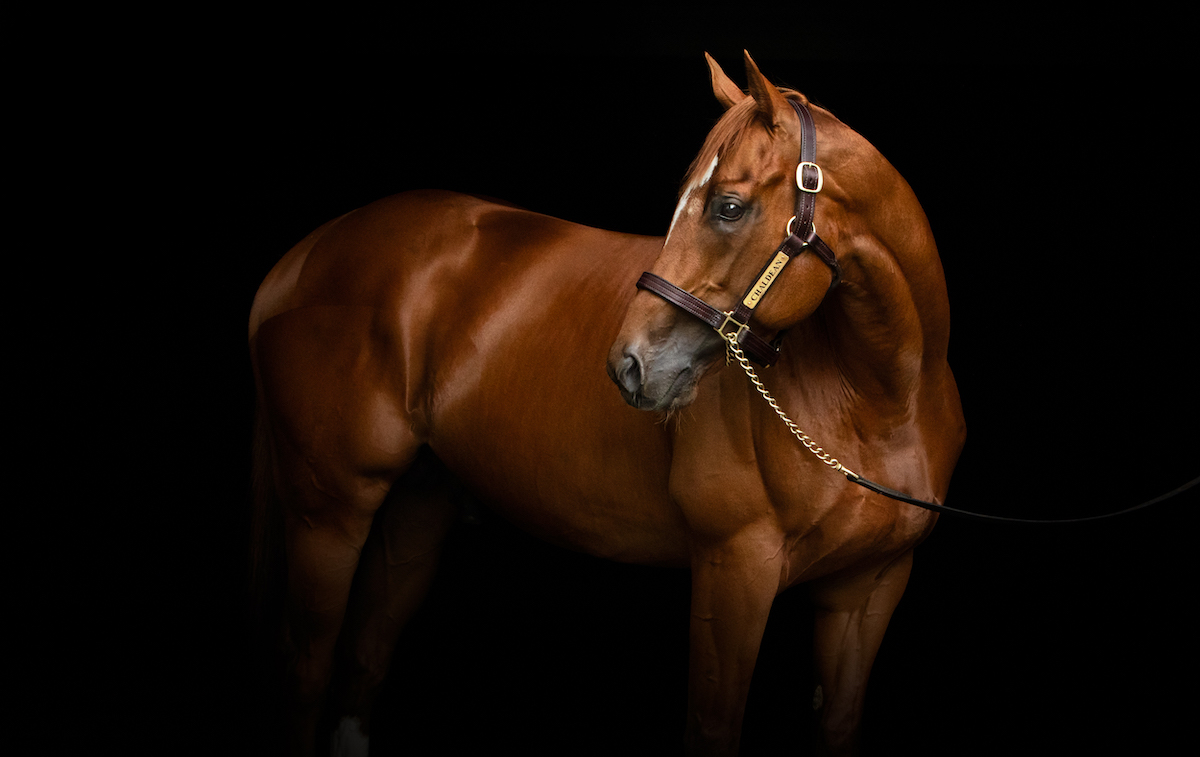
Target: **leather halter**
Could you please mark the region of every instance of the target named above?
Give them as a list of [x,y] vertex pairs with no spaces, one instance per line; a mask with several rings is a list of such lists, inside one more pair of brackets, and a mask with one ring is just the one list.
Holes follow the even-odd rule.
[[766,367],[774,362],[779,352],[778,342],[769,342],[751,331],[749,324],[752,313],[787,263],[805,250],[810,250],[829,266],[833,275],[830,289],[840,281],[840,268],[834,252],[817,234],[813,223],[817,193],[822,190],[823,172],[815,162],[816,142],[815,124],[807,106],[797,100],[789,99],[801,122],[801,153],[796,175],[798,189],[794,216],[786,228],[789,234],[732,311],[721,311],[653,273],[644,272],[637,283],[638,288],[652,292],[702,321],[723,335],[736,332],[738,343],[750,359]]

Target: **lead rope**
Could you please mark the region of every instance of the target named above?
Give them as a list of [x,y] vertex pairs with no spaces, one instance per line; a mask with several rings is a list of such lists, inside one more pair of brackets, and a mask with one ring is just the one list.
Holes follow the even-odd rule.
[[1061,519],[1025,519],[969,512],[922,500],[866,479],[845,466],[818,445],[792,421],[780,407],[759,378],[737,342],[737,332],[721,333],[727,344],[726,362],[736,359],[758,392],[804,447],[826,465],[846,477],[849,481],[887,497],[912,504],[935,512],[969,516],[977,519],[994,521],[1043,524],[1056,523],[1078,523],[1109,518],[1142,509],[1166,500],[1191,488],[1200,483],[1200,476],[1165,494],[1132,507],[1115,512],[1085,517]]

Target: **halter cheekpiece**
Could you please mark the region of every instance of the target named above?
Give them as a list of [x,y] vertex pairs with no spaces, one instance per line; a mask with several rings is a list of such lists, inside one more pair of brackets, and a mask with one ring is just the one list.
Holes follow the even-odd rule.
[[787,224],[787,236],[732,311],[721,311],[651,272],[644,272],[636,284],[638,288],[652,292],[704,322],[726,338],[734,333],[738,343],[751,360],[764,366],[772,365],[779,353],[778,341],[769,342],[751,330],[749,323],[754,310],[789,261],[806,250],[810,250],[829,266],[833,275],[831,288],[840,281],[840,268],[835,253],[817,234],[814,224],[816,197],[823,187],[824,174],[815,162],[816,142],[815,124],[807,106],[797,100],[789,99],[801,122],[801,155],[796,170],[797,195],[794,216]]

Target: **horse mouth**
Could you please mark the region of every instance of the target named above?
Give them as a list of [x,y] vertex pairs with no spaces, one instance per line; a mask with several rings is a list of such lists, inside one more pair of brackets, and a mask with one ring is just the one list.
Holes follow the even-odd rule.
[[697,383],[694,379],[694,372],[691,367],[685,367],[677,373],[666,390],[652,397],[645,393],[645,384],[640,386],[632,392],[622,385],[618,384],[622,396],[625,402],[636,409],[654,412],[670,412],[686,406],[695,399],[697,392]]

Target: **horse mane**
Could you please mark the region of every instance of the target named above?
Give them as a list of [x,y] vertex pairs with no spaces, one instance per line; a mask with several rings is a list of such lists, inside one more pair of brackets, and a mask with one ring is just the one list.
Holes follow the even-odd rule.
[[[694,185],[702,172],[707,172],[714,158],[738,149],[757,113],[755,102],[752,97],[747,96],[740,102],[726,110],[710,132],[700,151],[687,170],[677,200],[681,199],[685,188]],[[793,99],[808,105],[808,98],[799,92],[781,87],[780,91],[785,98]]]

